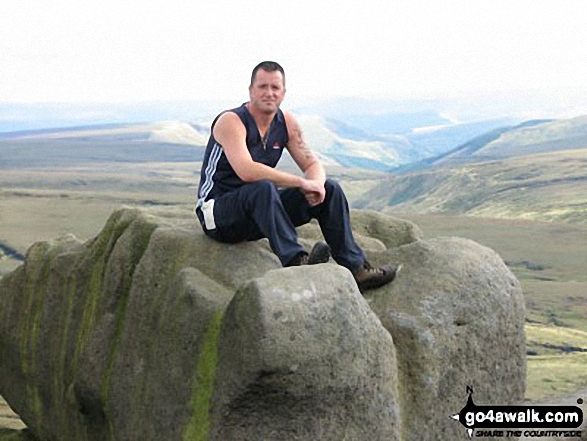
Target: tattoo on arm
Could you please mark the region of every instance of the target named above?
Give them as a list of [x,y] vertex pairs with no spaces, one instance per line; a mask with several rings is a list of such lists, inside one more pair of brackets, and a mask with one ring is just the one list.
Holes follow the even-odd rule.
[[299,125],[296,127],[295,136],[296,134],[296,139],[300,152],[304,157],[307,161],[315,157],[307,145],[304,139],[303,133],[301,128]]

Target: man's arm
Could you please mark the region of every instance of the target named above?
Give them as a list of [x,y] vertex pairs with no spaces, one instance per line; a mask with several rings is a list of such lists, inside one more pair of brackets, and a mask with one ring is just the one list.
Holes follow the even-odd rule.
[[302,189],[308,201],[311,205],[316,205],[324,202],[326,173],[319,159],[315,156],[306,143],[302,130],[298,122],[288,111],[284,113],[289,136],[288,147],[291,156],[304,174],[305,179],[311,182],[311,187],[307,190]]
[[238,176],[245,182],[253,182],[265,179],[272,181],[278,186],[289,187],[302,187],[301,177],[280,171],[260,163],[253,161],[246,145],[246,129],[238,116],[232,112],[226,112],[219,118],[214,127],[213,132],[214,137],[222,147],[229,162]]

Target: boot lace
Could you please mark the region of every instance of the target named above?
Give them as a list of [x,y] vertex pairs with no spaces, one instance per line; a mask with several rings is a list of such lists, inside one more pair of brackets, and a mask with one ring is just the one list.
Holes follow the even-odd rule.
[[365,271],[366,272],[370,275],[376,276],[383,275],[384,275],[385,271],[383,269],[379,268],[375,268],[367,261],[366,260],[363,266]]

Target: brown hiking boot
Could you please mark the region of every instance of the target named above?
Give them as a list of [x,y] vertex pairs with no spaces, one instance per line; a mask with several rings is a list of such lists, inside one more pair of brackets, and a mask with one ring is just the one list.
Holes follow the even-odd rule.
[[368,261],[366,261],[360,268],[353,272],[353,275],[360,291],[362,293],[366,290],[378,288],[393,281],[397,274],[401,270],[401,265],[397,267],[392,265],[388,265],[378,268],[372,267]]
[[325,263],[329,261],[331,255],[330,248],[325,242],[321,241],[315,244],[312,249],[310,253],[311,254],[301,253],[292,260],[287,266],[291,266],[310,265],[316,264]]

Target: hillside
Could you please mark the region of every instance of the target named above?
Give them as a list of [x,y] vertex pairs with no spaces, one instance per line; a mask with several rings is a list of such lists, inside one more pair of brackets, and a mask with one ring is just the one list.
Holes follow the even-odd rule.
[[[38,167],[70,166],[83,164],[110,163],[180,162],[201,161],[209,134],[209,124],[191,124],[179,121],[166,121],[157,123],[127,124],[115,124],[34,130],[0,134],[0,168],[8,169]],[[364,133],[337,122],[328,122],[320,117],[304,115],[300,119],[308,141],[327,166],[383,171],[391,169],[397,164],[411,161],[409,142],[404,138],[385,139]]]
[[409,174],[391,176],[358,198],[353,205],[357,208],[367,208],[385,211],[392,209],[418,213],[456,214],[500,218],[519,218],[551,221],[552,220],[587,223],[587,148],[524,156],[451,168],[445,167]]
[[[439,145],[448,146],[450,140],[497,124],[498,120],[464,124],[455,123],[429,127],[413,127],[405,134],[372,133],[337,119],[312,115],[297,115],[308,140],[332,176],[342,178],[354,207],[381,210],[396,209],[418,213],[462,214],[476,216],[585,222],[587,217],[585,157],[587,150],[587,116],[555,121],[530,121],[514,126],[495,128],[436,158],[414,163],[418,159],[426,158]],[[98,125],[0,134],[0,168],[4,169],[3,189],[17,191],[24,188],[58,189],[63,187],[63,179],[71,182],[66,185],[83,191],[110,188],[114,191],[138,189],[146,197],[154,185],[148,181],[158,176],[165,178],[164,188],[194,188],[209,132],[208,125],[173,121],[159,123]],[[425,170],[401,174],[385,174],[401,164]],[[412,115],[412,124],[436,120],[430,115]],[[297,168],[286,154],[280,167],[291,172]],[[8,170],[29,170],[27,179],[14,178]],[[39,176],[31,171],[36,168],[44,168]],[[130,169],[137,180],[129,180]],[[377,133],[384,130],[375,124]]]
[[542,153],[576,149],[587,147],[587,116],[580,116],[573,119],[528,121],[517,126],[500,128],[488,132],[467,142],[460,146],[428,162],[431,165],[451,166],[457,164],[487,161]]
[[413,160],[410,151],[410,143],[406,138],[399,136],[385,138],[371,134],[335,120],[327,120],[320,116],[312,115],[298,115],[298,120],[304,131],[307,141],[314,151],[338,165],[349,168],[360,168],[381,171],[388,171],[400,164],[409,162]]
[[559,120],[532,120],[515,126],[493,129],[440,156],[408,165],[356,198],[354,206],[358,208],[370,208],[380,210],[397,210],[416,213],[458,214],[498,218],[519,218],[552,221],[587,222],[587,125],[587,115],[575,118]]
[[[503,159],[484,164],[473,163],[463,167],[438,166],[425,172],[395,176],[361,168],[345,167],[319,152],[327,164],[328,173],[341,181],[351,201],[360,200],[360,205],[392,212],[399,207],[407,211],[423,226],[427,236],[445,235],[471,238],[498,251],[522,283],[526,297],[528,317],[532,322],[587,330],[585,323],[584,235],[585,225],[490,219],[484,216],[554,219],[585,223],[585,151],[578,150]],[[19,265],[27,249],[33,242],[71,233],[84,240],[96,235],[111,212],[122,205],[176,210],[191,214],[198,181],[201,155],[208,125],[166,122],[154,124],[113,124],[0,135],[0,277]],[[351,148],[362,143],[384,142],[385,135],[372,133],[335,118],[315,118],[317,132],[327,140],[340,140]],[[414,128],[396,143],[396,147],[420,148],[414,137],[428,147],[439,141],[442,135],[462,137],[467,124],[454,124]],[[551,383],[551,359],[541,372],[533,371],[528,396],[558,395],[563,390],[558,383]],[[583,378],[565,378],[565,391],[585,386]],[[471,214],[484,217],[417,215],[430,212]],[[308,125],[304,128],[312,146],[322,147],[312,135],[313,128]],[[482,132],[495,129],[482,122],[470,130]],[[529,366],[536,366],[543,361],[529,357]],[[549,344],[559,344],[549,337]]]
[[29,131],[4,134],[0,139],[0,167],[5,169],[65,166],[84,164],[133,162],[140,163],[156,161],[177,162],[193,161],[203,158],[203,147],[207,138],[206,130],[202,127],[192,124],[171,121],[151,124],[106,125]]
[[446,124],[431,126],[414,127],[407,136],[414,147],[424,153],[426,158],[434,158],[445,153],[453,150],[456,146],[460,146],[479,136],[489,132],[511,126],[515,121],[510,118],[493,119],[467,122],[453,122]]
[[[482,133],[509,123],[509,119],[478,121],[465,123],[448,120],[433,111],[408,113],[344,113],[333,116],[321,116],[315,113],[296,113],[305,133],[308,143],[326,165],[336,168],[381,172],[389,172],[399,167],[439,155]],[[171,162],[200,161],[209,134],[210,118],[197,118],[198,124],[172,120],[155,123],[118,123],[77,125],[68,127],[57,126],[53,128],[0,132],[0,168],[14,168],[54,166],[67,166],[105,162],[137,162],[162,161]]]

